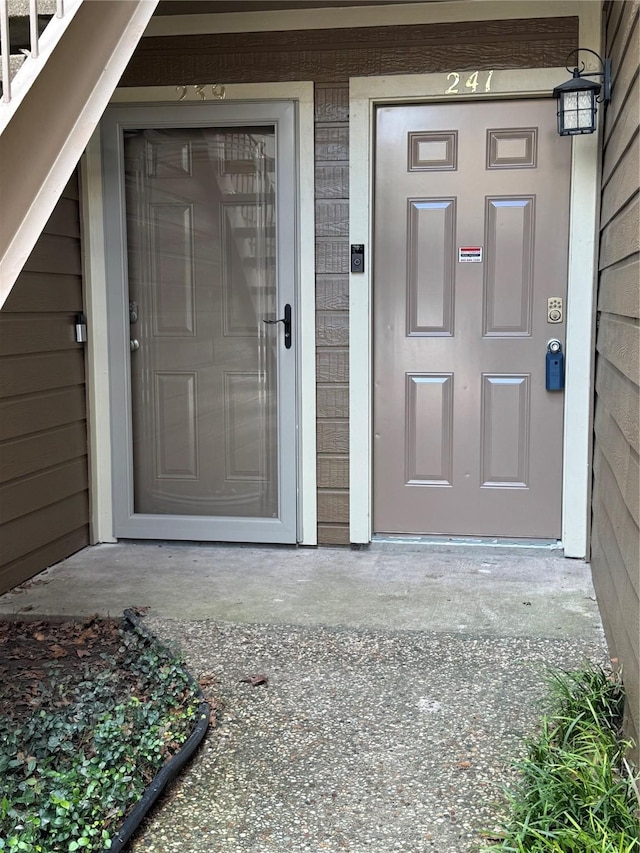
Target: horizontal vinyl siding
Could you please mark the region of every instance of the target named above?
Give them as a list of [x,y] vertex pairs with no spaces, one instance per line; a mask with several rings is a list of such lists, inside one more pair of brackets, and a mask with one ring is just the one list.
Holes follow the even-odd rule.
[[75,342],[75,316],[83,307],[78,186],[75,176],[67,187],[0,314],[0,593],[89,544],[89,513],[84,348]]
[[606,3],[606,55],[612,57],[614,88],[605,119],[603,163],[594,442],[592,573],[611,653],[621,662],[628,699],[628,730],[637,745],[640,732],[640,495],[639,437],[640,387],[640,281],[638,211],[640,181],[638,87],[640,38],[638,0]]

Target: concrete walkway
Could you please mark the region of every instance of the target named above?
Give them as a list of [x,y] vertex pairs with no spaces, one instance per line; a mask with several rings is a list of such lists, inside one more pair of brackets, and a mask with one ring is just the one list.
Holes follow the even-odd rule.
[[[210,730],[198,756],[145,823],[131,845],[131,853],[310,853],[348,851],[352,853],[469,853],[483,849],[482,832],[493,829],[504,807],[500,789],[511,777],[509,766],[538,719],[548,667],[573,668],[586,660],[601,661],[606,653],[588,566],[552,551],[461,546],[377,546],[364,550],[130,543],[89,548],[0,599],[0,613],[56,616],[117,615],[128,606],[149,607],[148,623],[161,639],[179,643],[194,674],[214,679],[210,691],[225,704],[218,726]],[[240,679],[255,672],[268,674],[268,686],[252,687]]]

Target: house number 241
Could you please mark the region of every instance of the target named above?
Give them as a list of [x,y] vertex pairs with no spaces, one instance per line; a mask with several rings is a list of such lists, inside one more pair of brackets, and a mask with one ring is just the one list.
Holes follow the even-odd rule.
[[[491,92],[491,81],[494,71],[490,70],[486,72],[473,71],[468,77],[465,83],[462,92],[464,94],[466,89],[472,93],[476,93],[480,85],[480,91]],[[460,94],[461,74],[454,71],[447,74],[447,80],[453,81],[445,90],[444,94]],[[484,87],[481,86],[484,81]],[[480,79],[481,75],[483,79]]]

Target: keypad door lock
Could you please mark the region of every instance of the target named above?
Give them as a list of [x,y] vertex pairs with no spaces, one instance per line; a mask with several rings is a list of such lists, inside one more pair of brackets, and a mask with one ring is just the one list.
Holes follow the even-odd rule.
[[563,318],[563,299],[560,297],[550,297],[547,301],[547,322],[553,324],[562,322]]

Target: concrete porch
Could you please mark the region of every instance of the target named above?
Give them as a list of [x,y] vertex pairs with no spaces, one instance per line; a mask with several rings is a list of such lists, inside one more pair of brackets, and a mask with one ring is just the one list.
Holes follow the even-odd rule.
[[[588,565],[551,551],[463,546],[376,546],[364,551],[134,542],[88,548],[0,598],[0,613],[29,617],[104,614],[118,615],[127,606],[149,607],[147,623],[161,639],[178,643],[195,676],[211,675],[225,709],[190,766],[165,795],[130,844],[131,853],[308,853],[348,851],[352,853],[477,853],[504,810],[502,787],[511,780],[510,762],[523,751],[523,741],[539,720],[549,666],[569,669],[607,657]],[[240,679],[256,672],[268,674],[268,687],[252,688]]]
[[444,544],[440,545],[406,545],[374,544],[366,549],[251,546],[134,541],[88,547],[0,598],[0,614],[45,614],[51,616],[118,615],[127,606],[149,607],[149,615],[170,619],[302,625],[323,625],[451,632],[487,635],[590,639],[600,635],[600,620],[587,563],[563,558],[562,552],[543,549]]

